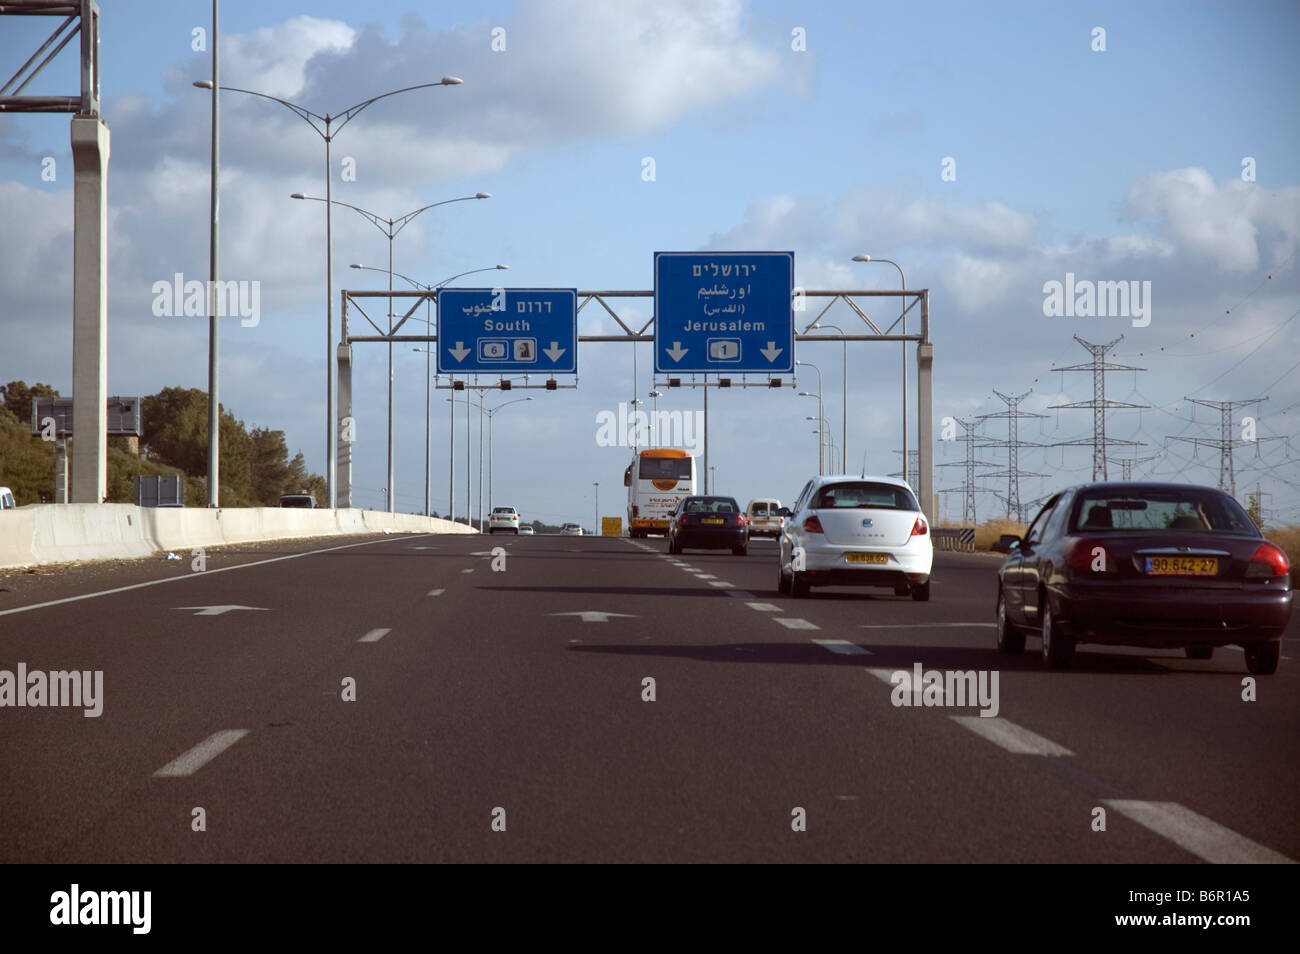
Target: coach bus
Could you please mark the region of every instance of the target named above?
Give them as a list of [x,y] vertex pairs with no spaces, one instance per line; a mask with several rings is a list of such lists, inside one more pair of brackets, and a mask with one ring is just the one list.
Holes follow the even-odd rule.
[[638,452],[625,472],[624,481],[628,489],[628,524],[630,537],[636,538],[645,537],[653,533],[666,535],[668,527],[668,515],[682,498],[696,493],[696,459],[686,450],[674,448],[646,448]]

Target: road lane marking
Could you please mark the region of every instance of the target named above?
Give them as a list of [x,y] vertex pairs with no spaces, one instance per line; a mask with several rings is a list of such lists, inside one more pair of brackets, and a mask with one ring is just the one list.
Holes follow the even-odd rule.
[[1104,803],[1131,820],[1136,822],[1207,862],[1222,864],[1296,864],[1293,860],[1190,810],[1178,803],[1134,800],[1105,799]]
[[[763,602],[747,602],[746,605],[753,610],[761,612],[782,612],[782,608],[774,604]],[[745,594],[751,597],[752,594]]]
[[377,642],[386,635],[391,632],[391,628],[374,629],[368,632],[358,640],[358,642],[367,643]]
[[474,568],[466,568],[461,570],[461,574],[468,574],[474,572]]
[[1071,751],[1049,740],[1000,717],[989,718],[978,716],[951,716],[954,721],[994,744],[1013,754],[1048,756],[1073,756]]
[[713,587],[726,588],[734,588],[734,584],[728,582],[718,581],[714,580],[709,582],[709,585]]
[[750,600],[754,598],[754,594],[747,591],[733,589],[727,591],[727,595],[730,597],[746,600]]
[[431,597],[434,597],[442,595],[446,589],[438,588],[429,591],[427,595]]
[[251,607],[231,604],[229,605],[191,606],[173,608],[177,610],[199,610],[193,615],[200,616],[219,616],[231,611],[239,610],[258,611],[270,611],[266,608]]
[[799,618],[779,617],[774,620],[789,629],[808,630],[818,630],[820,627],[809,621]]
[[701,573],[697,572],[695,575],[700,579],[716,579],[716,576],[709,574]]
[[870,651],[848,641],[840,639],[813,639],[812,641],[833,653],[843,655],[871,655]]
[[152,586],[210,577],[214,574],[269,564],[282,561],[321,554],[340,550],[391,542],[387,539],[380,539],[287,555],[225,567],[220,567],[208,569],[201,573],[187,573],[183,575],[123,586],[101,591],[8,609],[0,610],[0,616],[14,614],[48,607]]
[[153,773],[153,777],[183,777],[193,775],[197,770],[220,754],[249,733],[246,729],[218,731],[180,756]]
[[610,617],[633,618],[640,618],[632,614],[625,614],[613,612],[599,611],[572,611],[574,612],[551,613],[545,615],[552,616],[581,616],[583,623],[598,622],[603,623],[608,621]]

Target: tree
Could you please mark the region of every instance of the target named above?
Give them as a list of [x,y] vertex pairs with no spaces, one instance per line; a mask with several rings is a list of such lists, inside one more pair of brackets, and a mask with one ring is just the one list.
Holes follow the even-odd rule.
[[22,424],[31,425],[31,401],[33,397],[59,397],[59,391],[48,384],[37,383],[29,387],[19,379],[0,386],[0,401]]

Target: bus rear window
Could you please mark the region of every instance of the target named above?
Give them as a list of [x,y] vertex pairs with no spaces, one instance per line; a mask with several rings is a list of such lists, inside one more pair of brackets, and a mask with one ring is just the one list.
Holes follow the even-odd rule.
[[664,479],[689,479],[691,475],[691,459],[687,457],[677,458],[660,458],[642,457],[640,461],[639,474],[641,479],[645,480]]

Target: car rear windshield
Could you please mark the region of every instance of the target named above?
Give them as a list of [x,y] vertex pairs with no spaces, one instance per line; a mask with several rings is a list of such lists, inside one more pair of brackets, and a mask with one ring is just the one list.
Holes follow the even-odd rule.
[[1258,529],[1244,509],[1228,495],[1208,488],[1139,488],[1100,489],[1084,491],[1073,508],[1071,530],[1086,532],[1117,530],[1217,532],[1260,537]]
[[776,507],[766,502],[755,502],[752,506],[751,511],[754,515],[765,516],[775,511]]
[[512,515],[516,512],[513,507],[498,507],[493,510],[493,515]]
[[639,474],[640,478],[645,480],[658,479],[689,479],[691,475],[691,459],[686,457],[660,458],[642,456],[640,460]]
[[729,497],[693,497],[686,501],[686,505],[682,509],[682,513],[740,513],[740,504]]
[[919,507],[915,498],[908,489],[894,485],[865,481],[856,481],[825,485],[820,489],[812,506],[816,509],[847,508],[880,509],[893,509],[905,511],[918,511]]

